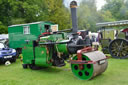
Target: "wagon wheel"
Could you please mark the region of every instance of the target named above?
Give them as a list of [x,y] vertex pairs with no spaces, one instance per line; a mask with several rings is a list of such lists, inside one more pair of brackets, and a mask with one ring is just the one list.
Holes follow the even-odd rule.
[[124,39],[116,39],[112,41],[109,46],[109,51],[112,57],[114,58],[118,58],[123,59],[128,57],[128,41]]

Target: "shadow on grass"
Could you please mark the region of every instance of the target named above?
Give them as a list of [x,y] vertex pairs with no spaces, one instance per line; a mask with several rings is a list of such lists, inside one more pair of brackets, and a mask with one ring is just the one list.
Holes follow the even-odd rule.
[[[64,70],[56,67],[48,67],[46,68],[42,68],[38,70],[34,70],[32,71],[42,72],[55,73],[63,71]],[[32,69],[31,68],[31,70],[32,70]]]
[[96,76],[89,80],[92,81],[93,81],[104,78],[106,76],[104,75],[106,74],[102,73]]

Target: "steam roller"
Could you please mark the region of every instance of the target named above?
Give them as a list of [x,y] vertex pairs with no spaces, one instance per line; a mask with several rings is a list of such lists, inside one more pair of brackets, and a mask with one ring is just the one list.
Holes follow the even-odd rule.
[[[99,75],[104,72],[107,68],[108,63],[106,59],[105,61],[106,56],[102,53],[103,52],[97,51],[92,52],[94,51],[90,52],[86,52],[88,53],[83,52],[81,57],[83,58],[80,60],[85,61],[85,64],[76,64],[78,63],[74,64],[71,64],[71,68],[73,73],[74,73],[74,75],[83,80],[86,80],[91,79],[98,75]],[[76,56],[72,59],[74,60],[78,60],[78,57]]]
[[61,67],[66,65],[65,61],[69,61],[67,62],[71,64],[71,69],[74,75],[80,79],[85,80],[91,79],[96,76],[104,72],[107,68],[108,63],[107,62],[107,58],[103,53],[92,48],[90,40],[88,36],[88,32],[86,31],[78,31],[77,22],[77,18],[76,11],[77,5],[76,1],[72,1],[70,5],[72,18],[72,29],[71,29],[67,31],[72,31],[69,33],[66,32],[67,30],[60,31],[52,32],[50,28],[45,29],[46,31],[46,32],[41,34],[36,40],[32,40],[28,41],[26,39],[26,44],[24,44],[24,47],[22,51],[23,55],[23,65],[22,65],[24,69],[28,68],[28,67],[35,70],[35,69],[39,69],[39,68],[52,66],[57,67]]

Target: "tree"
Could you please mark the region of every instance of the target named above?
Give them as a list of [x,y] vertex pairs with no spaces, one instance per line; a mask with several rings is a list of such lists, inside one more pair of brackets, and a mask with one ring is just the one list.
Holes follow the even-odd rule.
[[46,4],[43,6],[40,4],[42,3],[38,3],[40,7],[40,12],[38,18],[39,16],[39,20],[48,21],[49,21],[59,24],[59,28],[60,30],[65,29],[71,28],[71,23],[69,10],[66,8],[65,7],[63,4],[63,0],[44,0],[46,1],[42,0],[44,1],[42,2]]
[[0,34],[5,33],[7,33],[8,32],[7,27],[8,26],[3,25],[3,24],[0,20]]
[[125,4],[121,7],[120,12],[120,18],[118,19],[126,19],[127,21],[128,17],[128,0],[125,0],[124,3]]
[[125,8],[124,5],[125,7],[125,0],[106,0],[107,4],[103,7],[102,11],[107,11],[108,12],[109,11],[113,17],[117,20],[119,20],[123,19],[122,14],[124,12]]
[[113,16],[109,10],[105,11],[99,11],[99,14],[100,22],[106,22],[115,21],[116,20]]
[[[50,21],[54,23],[59,24],[59,29],[64,29],[71,28],[71,22],[69,10],[63,5],[63,0],[37,0],[39,1],[35,0],[0,0],[0,20],[2,24],[1,25],[3,30],[7,30],[7,26],[14,24],[20,24],[33,22],[40,21]],[[4,26],[6,27],[3,27]],[[3,29],[4,28],[6,29]]]
[[11,16],[10,18],[11,12],[10,10],[11,8],[9,4],[8,0],[0,0],[0,20],[2,24],[3,22],[3,25],[7,25],[5,26],[10,25],[11,21],[10,23],[11,20]]
[[78,19],[79,29],[85,29],[83,30],[88,29],[92,31],[96,31],[96,23],[98,20],[98,12],[97,12],[95,0],[83,0],[80,5],[78,9]]
[[37,1],[33,0],[8,0],[9,3],[11,7],[11,13],[12,11],[11,17],[13,21],[14,18],[17,22],[18,20],[20,25],[21,19],[23,24],[24,21],[24,23],[28,22],[26,23],[36,21],[38,20],[36,19],[39,9],[38,5],[34,3]]

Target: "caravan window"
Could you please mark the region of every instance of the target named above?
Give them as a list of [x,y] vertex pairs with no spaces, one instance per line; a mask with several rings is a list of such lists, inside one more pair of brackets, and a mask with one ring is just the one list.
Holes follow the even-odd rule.
[[30,27],[28,26],[24,26],[23,29],[24,34],[30,34]]
[[44,25],[45,29],[45,32],[50,32],[50,25]]

